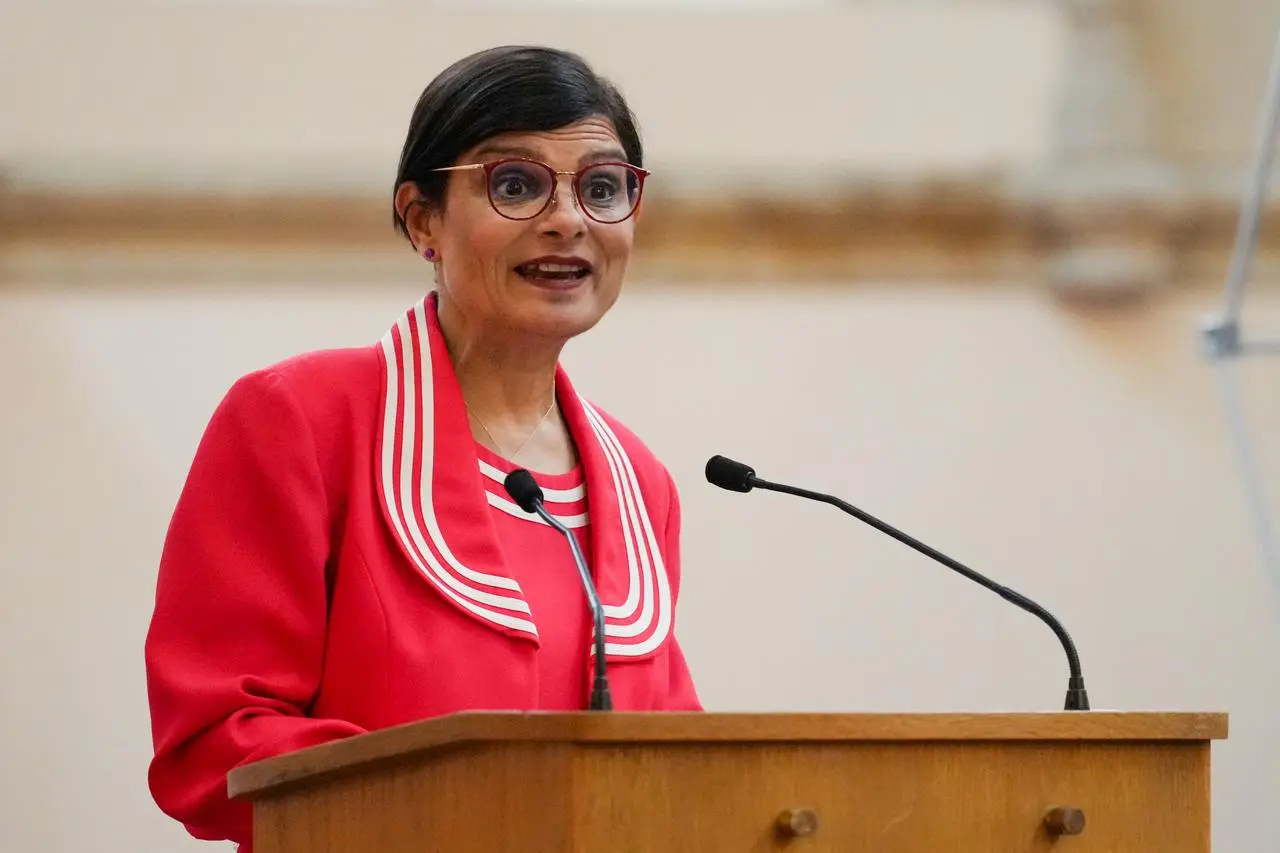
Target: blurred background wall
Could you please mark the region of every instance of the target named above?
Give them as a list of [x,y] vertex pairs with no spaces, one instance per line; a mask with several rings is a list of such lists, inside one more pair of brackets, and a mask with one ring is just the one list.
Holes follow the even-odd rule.
[[[1074,633],[1096,708],[1230,711],[1231,739],[1214,747],[1215,850],[1271,852],[1280,759],[1280,584],[1264,570],[1233,449],[1196,328],[1219,303],[1280,7],[1265,0],[1149,0],[719,3],[99,3],[66,1],[0,6],[0,720],[7,792],[0,802],[0,850],[66,852],[204,850],[152,806],[144,781],[150,746],[141,652],[165,523],[210,410],[237,375],[300,350],[373,341],[429,283],[423,264],[390,234],[390,185],[409,113],[422,86],[451,60],[492,43],[535,42],[577,49],[623,86],[640,116],[655,177],[629,288],[613,314],[565,356],[578,384],[638,430],[669,464],[684,494],[686,567],[679,626],[706,703],[713,710],[1056,710],[1066,668],[1053,636],[1032,618],[849,518],[776,496],[717,493],[702,481],[701,463],[719,451],[751,461],[763,475],[834,492],[1047,604]],[[1251,359],[1238,372],[1263,479],[1280,494],[1280,360]],[[1280,331],[1279,236],[1270,204],[1243,318],[1249,332]]]

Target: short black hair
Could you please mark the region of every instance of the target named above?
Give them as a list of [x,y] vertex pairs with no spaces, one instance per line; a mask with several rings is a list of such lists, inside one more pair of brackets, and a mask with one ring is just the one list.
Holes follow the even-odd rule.
[[[619,90],[574,52],[539,46],[510,45],[491,48],[469,55],[447,67],[424,89],[415,106],[398,168],[393,195],[404,182],[415,182],[427,204],[442,208],[449,174],[430,171],[453,164],[464,152],[494,136],[506,133],[553,131],[592,117],[602,117],[612,123],[630,163],[643,167],[643,151],[636,119]],[[395,227],[400,234],[408,238],[407,226],[392,202]]]

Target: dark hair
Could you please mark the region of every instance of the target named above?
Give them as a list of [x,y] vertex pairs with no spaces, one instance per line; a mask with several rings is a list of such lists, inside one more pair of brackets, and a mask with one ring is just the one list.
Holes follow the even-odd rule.
[[[620,91],[611,83],[597,74],[581,56],[568,51],[536,46],[500,46],[475,53],[450,65],[426,87],[415,106],[400,161],[393,193],[407,180],[416,184],[428,204],[442,207],[449,173],[432,173],[433,169],[452,165],[466,151],[498,133],[552,131],[591,117],[600,116],[612,123],[630,163],[643,167],[643,153],[636,120]],[[408,238],[405,222],[392,204],[396,230]]]

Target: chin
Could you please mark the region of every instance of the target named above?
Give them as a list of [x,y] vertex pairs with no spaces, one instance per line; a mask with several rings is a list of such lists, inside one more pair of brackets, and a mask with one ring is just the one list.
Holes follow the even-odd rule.
[[549,288],[536,288],[534,293],[527,295],[533,298],[522,299],[516,324],[530,332],[549,337],[567,339],[588,331],[600,321],[616,299],[616,295],[608,296],[590,281],[583,281],[573,287]]

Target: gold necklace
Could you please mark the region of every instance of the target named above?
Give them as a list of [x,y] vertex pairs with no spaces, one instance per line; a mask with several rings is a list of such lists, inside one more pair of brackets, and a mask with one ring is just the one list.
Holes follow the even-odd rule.
[[556,400],[553,392],[549,406],[532,430],[512,455],[507,455],[500,444],[479,416],[470,407],[464,399],[464,405],[467,410],[476,421],[498,450],[499,454],[510,461],[514,462],[543,424],[554,408]]

